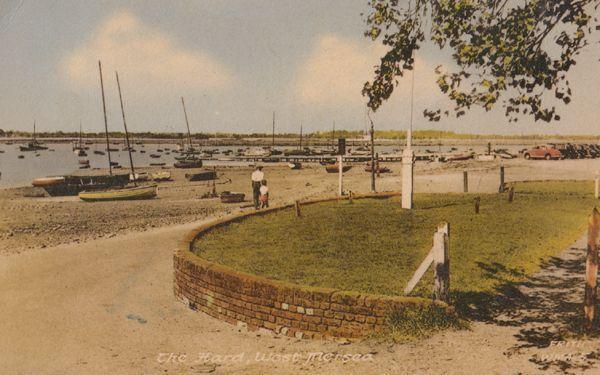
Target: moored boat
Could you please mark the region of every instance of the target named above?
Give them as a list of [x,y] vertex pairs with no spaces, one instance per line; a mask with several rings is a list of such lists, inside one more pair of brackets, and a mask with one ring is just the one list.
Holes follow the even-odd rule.
[[131,174],[129,176],[129,180],[132,181],[148,181],[149,177],[149,174],[146,172],[141,172],[137,173],[136,171],[135,175]]
[[154,185],[149,185],[126,188],[97,191],[83,191],[78,194],[79,198],[84,201],[89,202],[106,201],[125,200],[148,199],[156,197],[157,193],[157,185],[153,184]]
[[245,194],[244,193],[236,192],[225,191],[220,194],[220,199],[222,203],[239,203],[243,202],[245,198]]
[[28,152],[42,150],[46,150],[49,148],[47,147],[42,145],[36,141],[32,141],[34,142],[29,142],[27,145],[23,146],[19,146],[19,150],[22,152]]
[[445,156],[445,161],[461,161],[468,160],[473,158],[473,153],[465,153],[461,154],[453,154]]
[[122,188],[127,184],[129,175],[127,174],[101,175],[92,175],[86,174],[84,175],[69,175],[61,176],[63,179],[60,183],[57,177],[44,177],[44,179],[55,179],[53,180],[41,180],[40,183],[45,185],[43,187],[50,196],[73,196],[82,191],[104,190],[112,188]]
[[288,167],[293,170],[297,170],[302,169],[302,164],[299,162],[290,162],[289,164],[288,162]]
[[57,185],[64,184],[65,180],[65,176],[48,176],[50,177],[45,177],[37,178],[32,181],[32,186],[37,187],[45,187]]
[[254,147],[250,148],[244,152],[244,156],[251,157],[267,157],[271,155],[271,151],[267,149],[260,147]]
[[[334,165],[327,165],[325,168],[328,174],[329,173],[339,173],[339,166],[336,164],[332,164]],[[344,173],[351,169],[352,166],[348,165],[344,165],[342,168],[342,172]]]
[[174,167],[177,168],[198,168],[202,167],[203,164],[201,159],[183,159],[185,160],[181,160],[174,163]]
[[151,174],[151,178],[152,180],[157,182],[160,181],[169,181],[171,178],[171,173],[168,171],[159,171]]
[[186,179],[189,181],[202,181],[213,180],[217,178],[217,174],[216,171],[212,170],[207,170],[196,173],[185,174]]

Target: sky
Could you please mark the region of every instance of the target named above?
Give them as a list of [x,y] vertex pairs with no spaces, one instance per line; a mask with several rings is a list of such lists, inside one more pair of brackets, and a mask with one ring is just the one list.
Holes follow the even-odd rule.
[[[228,0],[146,0],[142,1],[0,0],[0,129],[31,130],[35,119],[38,131],[78,131],[80,121],[85,132],[104,130],[98,61],[102,61],[108,113],[108,130],[123,130],[115,74],[118,70],[129,131],[185,132],[185,122],[180,99],[184,96],[192,132],[271,132],[272,112],[276,113],[276,131],[298,133],[301,123],[305,132],[330,130],[334,122],[337,129],[365,129],[365,100],[360,93],[364,82],[372,78],[373,70],[385,48],[362,36],[365,26],[363,13],[368,11],[366,0]],[[423,109],[450,105],[435,84],[434,68],[439,64],[450,66],[451,62],[446,53],[428,46],[418,52],[415,73],[414,113],[413,128],[449,130],[466,133],[497,134],[597,134],[600,98],[597,93],[600,82],[598,71],[600,53],[592,47],[585,51],[570,74],[574,102],[558,108],[562,121],[548,124],[524,117],[517,123],[508,123],[501,106],[490,112],[474,109],[461,119],[445,118],[435,123],[428,122],[422,115]],[[401,79],[392,97],[372,116],[376,129],[408,129],[410,122],[410,74]]]

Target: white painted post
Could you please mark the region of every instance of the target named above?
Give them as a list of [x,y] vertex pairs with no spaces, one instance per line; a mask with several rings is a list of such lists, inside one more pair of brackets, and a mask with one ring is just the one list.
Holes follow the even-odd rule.
[[413,149],[409,147],[404,149],[402,156],[402,209],[413,209],[413,191],[414,185],[413,181],[414,173],[414,154]]
[[600,198],[600,177],[596,177],[595,182],[595,197],[596,199]]
[[338,169],[339,179],[339,188],[338,195],[341,196],[343,195],[343,157],[344,156],[340,155],[338,157],[338,163],[339,171]]
[[434,284],[434,293],[435,299],[443,301],[448,303],[450,299],[449,296],[449,278],[450,274],[449,261],[449,226],[447,222],[438,227],[438,231],[434,234],[433,257],[433,266],[435,279]]
[[434,291],[436,299],[440,299],[446,302],[449,302],[449,258],[448,254],[450,229],[448,223],[441,223],[434,234],[433,243],[433,247],[419,266],[407,284],[404,290],[404,294],[408,294],[412,291],[423,276],[432,263],[434,266],[434,274],[435,276]]
[[407,147],[403,150],[402,159],[402,209],[413,209],[413,189],[414,185],[413,181],[414,173],[414,153],[412,149],[412,124],[407,133]]

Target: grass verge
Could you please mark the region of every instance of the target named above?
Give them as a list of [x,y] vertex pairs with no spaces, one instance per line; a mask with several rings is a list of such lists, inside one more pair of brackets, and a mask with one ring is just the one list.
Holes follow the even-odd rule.
[[[247,272],[294,283],[387,295],[401,295],[404,287],[431,247],[433,233],[439,223],[445,221],[450,223],[451,290],[458,309],[468,305],[483,304],[510,284],[523,280],[538,269],[542,261],[559,253],[584,233],[588,215],[596,202],[593,196],[593,183],[586,181],[536,182],[515,184],[515,201],[508,204],[506,194],[481,195],[481,214],[474,214],[473,194],[416,194],[414,210],[401,210],[400,198],[355,200],[353,204],[343,201],[303,206],[302,217],[296,218],[293,210],[286,210],[263,216],[257,216],[213,230],[195,243],[195,252],[206,259]],[[412,295],[430,297],[433,274],[429,270]],[[420,317],[392,318],[391,322],[410,321],[427,326],[433,325]]]

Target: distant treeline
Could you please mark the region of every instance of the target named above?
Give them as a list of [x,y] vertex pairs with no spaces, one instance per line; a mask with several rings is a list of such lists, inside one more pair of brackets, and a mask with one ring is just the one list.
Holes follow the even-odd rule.
[[[434,130],[418,130],[413,132],[413,139],[529,139],[559,139],[580,140],[600,139],[600,135],[556,135],[540,134],[518,135],[489,135],[462,133]],[[334,131],[320,131],[304,134],[302,137],[316,139],[347,138],[362,138],[366,135],[362,130],[345,130],[339,129]],[[236,139],[261,138],[271,138],[273,134],[265,133],[230,133],[218,132],[216,133],[192,133],[192,138],[197,139],[225,138]],[[133,138],[154,139],[174,139],[187,138],[187,134],[169,132],[135,132],[130,134]],[[376,130],[374,135],[376,139],[406,139],[406,131],[398,130]],[[79,132],[69,132],[57,131],[55,132],[44,132],[36,133],[36,137],[43,138],[79,138]],[[32,133],[12,130],[4,131],[0,128],[0,137],[10,137],[25,138],[32,137]],[[300,137],[298,133],[276,133],[275,137],[279,139],[291,139]],[[105,133],[86,132],[81,135],[85,138],[98,138],[105,137]],[[109,138],[124,138],[125,134],[121,132],[109,132]]]

